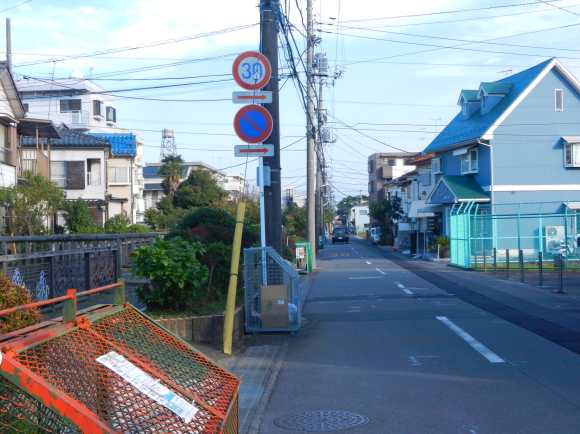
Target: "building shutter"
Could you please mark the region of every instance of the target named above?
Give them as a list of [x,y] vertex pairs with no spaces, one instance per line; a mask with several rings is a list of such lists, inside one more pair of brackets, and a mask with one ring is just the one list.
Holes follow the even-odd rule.
[[66,182],[66,189],[85,189],[85,181],[86,177],[85,170],[85,161],[68,161],[66,167],[67,167]]

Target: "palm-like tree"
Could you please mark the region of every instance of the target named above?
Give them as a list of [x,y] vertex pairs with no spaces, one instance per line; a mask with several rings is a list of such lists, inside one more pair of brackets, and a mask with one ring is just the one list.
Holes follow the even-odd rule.
[[180,179],[184,177],[186,173],[185,167],[183,166],[184,162],[180,155],[169,155],[164,157],[162,161],[163,165],[158,169],[158,174],[166,178],[167,183],[169,190],[171,196],[174,197],[177,189],[180,183]]

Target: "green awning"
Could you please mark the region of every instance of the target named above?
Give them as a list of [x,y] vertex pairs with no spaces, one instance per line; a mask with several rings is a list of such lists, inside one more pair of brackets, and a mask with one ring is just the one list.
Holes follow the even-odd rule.
[[429,197],[427,202],[431,204],[446,204],[471,201],[478,202],[489,202],[490,198],[472,176],[442,176]]

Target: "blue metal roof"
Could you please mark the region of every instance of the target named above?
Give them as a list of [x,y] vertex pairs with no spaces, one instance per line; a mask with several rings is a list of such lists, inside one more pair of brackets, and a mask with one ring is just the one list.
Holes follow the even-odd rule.
[[482,137],[489,128],[511,105],[544,69],[553,59],[549,59],[533,67],[498,81],[494,83],[509,83],[513,85],[508,94],[499,101],[497,105],[488,113],[482,116],[479,109],[467,119],[463,119],[463,116],[461,112],[445,127],[429,145],[425,148],[424,152],[429,152]]
[[108,140],[112,146],[112,150],[113,154],[120,155],[136,155],[136,136],[133,134],[126,134],[104,133],[90,133],[90,135],[101,139]]

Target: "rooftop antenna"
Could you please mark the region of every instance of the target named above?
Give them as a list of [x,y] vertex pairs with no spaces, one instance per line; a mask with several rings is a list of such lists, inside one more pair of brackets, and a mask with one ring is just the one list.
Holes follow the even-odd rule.
[[512,74],[512,70],[511,66],[508,70],[500,71],[498,71],[498,73],[502,73],[506,75],[506,77]]
[[166,157],[171,155],[175,156],[177,153],[175,140],[174,133],[174,129],[162,129],[162,139],[160,155],[160,163]]

